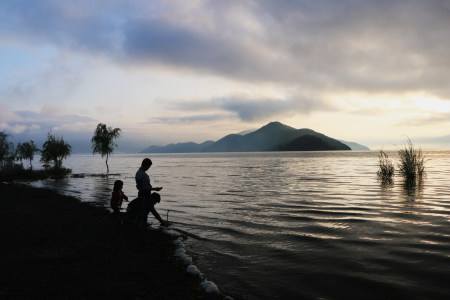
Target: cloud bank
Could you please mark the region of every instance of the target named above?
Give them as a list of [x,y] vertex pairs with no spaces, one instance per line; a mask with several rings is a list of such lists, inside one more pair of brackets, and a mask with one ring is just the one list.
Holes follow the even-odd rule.
[[342,0],[338,2],[330,0],[320,1],[210,1],[107,1],[94,4],[90,1],[79,1],[76,5],[69,2],[47,0],[39,1],[15,1],[5,0],[0,3],[0,16],[5,24],[0,31],[1,38],[11,38],[54,45],[95,55],[101,55],[119,63],[133,65],[147,63],[257,82],[275,82],[279,84],[300,86],[309,92],[319,89],[324,90],[387,91],[420,90],[450,98],[450,88],[446,79],[447,71],[450,67],[450,58],[447,54],[450,44],[450,3],[442,0],[421,1],[417,0],[367,1]]
[[[193,124],[190,128],[201,128],[201,124],[216,125],[213,133],[210,125],[207,129],[211,136],[227,131],[227,127],[256,124],[274,120],[288,120],[322,112],[322,119],[304,125],[322,126],[328,130],[347,130],[357,121],[372,123],[357,129],[364,138],[368,129],[393,127],[393,135],[410,126],[421,135],[426,135],[425,131],[418,132],[420,124],[426,124],[428,132],[441,135],[448,134],[437,125],[446,124],[448,108],[434,106],[422,113],[423,106],[414,108],[413,95],[424,95],[422,102],[434,97],[446,102],[450,99],[450,86],[447,79],[450,68],[450,3],[442,0],[347,0],[337,1],[285,0],[173,1],[145,0],[76,1],[44,0],[0,0],[0,49],[10,47],[9,51],[0,52],[6,59],[0,60],[0,74],[7,79],[0,83],[0,104],[11,104],[12,112],[0,111],[0,129],[19,134],[52,128],[63,128],[68,132],[75,128],[90,127],[96,120],[68,114],[62,118],[38,111],[46,103],[66,105],[71,100],[79,111],[86,111],[97,119],[106,119],[105,112],[92,112],[94,106],[115,107],[116,111],[124,108],[123,119],[130,118],[129,127],[145,124],[149,127],[166,124]],[[32,70],[24,76],[19,70],[15,78],[10,71],[21,68],[4,62],[10,58],[21,61],[15,49],[25,49],[26,63],[22,61],[22,67]],[[386,117],[383,96],[390,99],[401,98],[394,108],[405,113],[400,117]],[[369,100],[346,101],[345,95],[369,96]],[[140,99],[129,105],[108,105],[114,102],[121,104],[127,97]],[[148,109],[151,120],[144,122],[148,115],[133,119],[143,109]],[[153,75],[152,79],[166,77],[156,83],[148,83],[144,73]],[[183,92],[171,94],[169,90],[177,90],[178,86],[172,80],[184,85]],[[150,89],[157,90],[147,101],[144,96]],[[50,70],[47,74],[34,72],[33,69]],[[350,121],[345,107],[354,112]],[[39,55],[28,55],[37,49],[43,50]],[[178,77],[199,79],[177,81]],[[209,86],[210,80],[217,80],[218,84]],[[119,121],[116,114],[109,119]],[[195,81],[195,87],[185,88]],[[176,132],[179,128],[166,126]],[[136,128],[142,133],[147,128]],[[225,82],[226,88],[217,86]]]

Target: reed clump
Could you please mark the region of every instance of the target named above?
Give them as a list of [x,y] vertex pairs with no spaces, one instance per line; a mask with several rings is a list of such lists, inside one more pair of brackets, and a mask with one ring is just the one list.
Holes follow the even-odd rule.
[[377,172],[378,178],[383,182],[388,183],[393,181],[393,178],[395,170],[394,164],[387,154],[387,153],[381,150],[378,155],[379,163],[379,169]]
[[420,148],[416,149],[410,139],[408,139],[408,143],[398,152],[400,161],[398,165],[400,175],[404,178],[405,182],[414,184],[422,181],[423,176],[425,173],[425,158]]

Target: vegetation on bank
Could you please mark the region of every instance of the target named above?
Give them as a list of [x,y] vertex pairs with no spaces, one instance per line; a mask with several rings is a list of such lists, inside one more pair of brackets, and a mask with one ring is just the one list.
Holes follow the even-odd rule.
[[[46,140],[43,144],[40,150],[32,140],[14,145],[14,143],[10,142],[6,133],[0,131],[0,180],[7,181],[18,179],[23,180],[33,180],[49,178],[61,178],[71,173],[71,170],[63,167],[63,161],[70,156],[72,149],[71,145],[65,142],[64,137],[57,137],[56,135],[49,133]],[[102,158],[106,156],[106,160],[107,176],[109,173],[109,168],[108,161],[109,157],[117,146],[116,141],[120,135],[121,129],[109,127],[105,124],[99,123],[94,132],[91,142],[92,150],[94,154],[98,153],[101,154]],[[35,153],[40,153],[41,157],[40,159],[43,169],[39,170],[33,170],[33,161]],[[29,168],[25,169],[23,163],[24,159],[29,162]]]
[[[421,149],[415,147],[411,140],[408,139],[407,144],[403,148],[398,151],[399,161],[397,165],[398,174],[403,178],[406,187],[410,187],[422,183],[425,172],[425,157]],[[395,167],[393,162],[384,151],[380,151],[378,157],[379,163],[378,161],[379,168],[377,172],[378,178],[384,183],[392,183],[395,172]]]
[[28,141],[30,142],[19,143],[17,146],[16,151],[17,159],[20,160],[22,166],[23,165],[22,161],[25,160],[29,160],[29,169],[32,170],[32,162],[34,158],[35,153],[39,152],[39,150],[35,145],[33,140]]
[[[71,170],[63,167],[62,162],[71,154],[71,146],[65,142],[62,137],[59,138],[54,135],[49,134],[46,141],[42,144],[42,150],[39,150],[33,140],[26,142],[17,144],[17,146],[10,142],[6,133],[0,131],[0,180],[4,181],[17,180],[35,180],[49,178],[60,178],[65,176],[71,172]],[[43,170],[32,170],[32,163],[35,154],[41,152],[41,159]],[[25,169],[23,165],[23,160],[29,160],[29,168]]]

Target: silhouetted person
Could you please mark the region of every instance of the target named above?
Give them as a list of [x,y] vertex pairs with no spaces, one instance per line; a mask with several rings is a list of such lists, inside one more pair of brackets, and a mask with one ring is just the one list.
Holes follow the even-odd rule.
[[155,209],[155,205],[160,202],[161,198],[159,194],[154,192],[155,193],[151,193],[150,197],[144,198],[139,198],[139,197],[135,199],[130,202],[127,208],[127,218],[130,222],[135,224],[139,226],[145,226],[147,223],[147,218],[150,211],[154,216],[162,225],[166,225],[166,223]]
[[[163,187],[157,187],[153,188],[151,184],[149,175],[145,172],[152,166],[152,162],[149,158],[145,158],[142,162],[140,167],[136,173],[135,178],[136,182],[136,186],[138,190],[138,199],[142,199],[136,202],[136,205],[140,204],[141,208],[142,218],[145,217],[145,221],[150,210],[159,221],[163,226],[165,223],[161,218],[154,208],[155,202],[151,199],[153,190],[160,191]],[[149,209],[149,203],[153,203],[152,207],[153,208]],[[158,195],[160,201],[160,194],[155,193],[154,194]]]
[[113,190],[110,203],[111,207],[113,210],[113,214],[118,216],[119,215],[123,200],[128,201],[128,197],[124,194],[122,190],[123,186],[123,181],[117,179],[114,183]]

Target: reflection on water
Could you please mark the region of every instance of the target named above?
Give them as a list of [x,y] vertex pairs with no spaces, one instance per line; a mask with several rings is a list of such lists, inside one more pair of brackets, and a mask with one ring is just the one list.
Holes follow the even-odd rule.
[[412,181],[404,180],[402,184],[405,197],[407,199],[410,201],[413,201],[422,199],[424,186],[424,182],[423,178],[421,178],[417,181]]
[[[408,187],[397,176],[391,184],[381,184],[377,179],[377,153],[339,152],[295,153],[248,153],[169,155],[152,155],[154,164],[150,171],[153,185],[164,186],[159,209],[163,215],[170,209],[170,219],[177,222],[178,228],[200,236],[202,240],[190,239],[189,248],[201,269],[228,293],[243,295],[249,299],[416,299],[449,298],[450,258],[450,152],[428,152],[427,176],[422,183]],[[108,178],[89,176],[38,183],[98,204],[108,206],[113,181],[120,178],[124,181],[124,191],[131,199],[137,195],[134,180],[134,174],[144,155],[115,155],[111,162],[111,170],[122,175]],[[74,156],[66,163],[76,173],[98,173],[103,171],[103,160],[90,156]],[[395,159],[396,153],[388,154]]]

